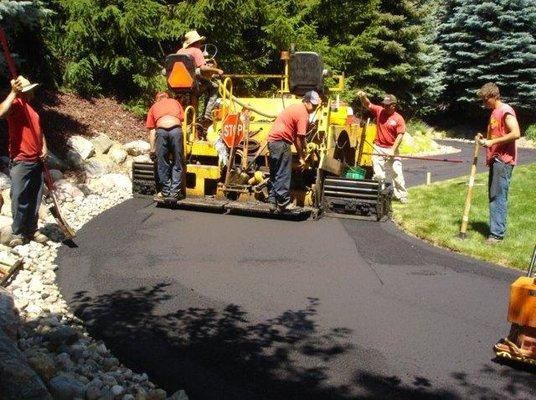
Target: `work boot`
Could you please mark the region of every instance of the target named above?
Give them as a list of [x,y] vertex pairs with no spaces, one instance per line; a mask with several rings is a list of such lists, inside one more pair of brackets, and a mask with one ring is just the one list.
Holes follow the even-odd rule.
[[162,202],[164,201],[166,196],[161,192],[158,192],[155,196],[154,194],[153,200],[157,202]]
[[49,239],[45,234],[44,234],[38,231],[37,231],[27,239],[33,240],[34,242],[43,244],[50,240]]
[[269,205],[269,209],[271,213],[272,213],[276,212],[278,208],[276,203],[274,203],[270,202]]
[[12,237],[9,242],[9,247],[14,247],[26,244],[29,240],[22,235],[12,235]]
[[298,207],[293,203],[289,203],[283,206],[278,205],[278,211],[281,213],[291,212],[296,210]]
[[166,200],[177,201],[183,200],[186,196],[180,192],[176,192],[178,193],[173,193],[167,196],[166,195]]
[[496,235],[491,235],[486,239],[486,243],[492,245],[500,243],[503,239],[503,238],[495,236]]

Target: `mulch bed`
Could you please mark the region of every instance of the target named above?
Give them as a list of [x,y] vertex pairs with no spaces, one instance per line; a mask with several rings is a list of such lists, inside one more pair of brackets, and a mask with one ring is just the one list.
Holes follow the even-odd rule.
[[[67,149],[67,139],[73,135],[80,135],[90,137],[100,133],[108,135],[111,139],[124,143],[139,139],[147,140],[147,135],[144,126],[144,121],[124,109],[120,103],[113,99],[106,98],[84,99],[72,93],[52,92],[37,92],[37,98],[32,102],[39,113],[43,130],[46,135],[50,150],[61,156]],[[7,135],[0,134],[0,146],[2,154],[7,154]],[[6,129],[4,123],[0,129],[3,134]]]

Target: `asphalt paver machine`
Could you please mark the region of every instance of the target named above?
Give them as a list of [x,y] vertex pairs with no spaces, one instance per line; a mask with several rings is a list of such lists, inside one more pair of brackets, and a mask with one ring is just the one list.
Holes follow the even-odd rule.
[[536,366],[536,279],[535,275],[536,253],[536,247],[535,245],[526,276],[518,278],[511,286],[510,297],[508,312],[508,320],[512,325],[508,337],[500,340],[494,347],[495,354],[499,358],[515,361]]
[[[294,145],[292,149],[293,156],[291,196],[296,209],[279,217],[315,217],[329,215],[355,218],[386,219],[391,213],[391,185],[365,179],[371,175],[371,145],[376,132],[374,124],[364,124],[354,116],[351,108],[338,98],[344,87],[344,75],[329,77],[334,87],[327,87],[325,83],[328,75],[320,55],[313,52],[281,52],[285,70],[281,74],[227,75],[211,79],[218,87],[220,100],[212,113],[212,124],[203,130],[197,120],[197,101],[192,101],[185,109],[185,118],[182,125],[185,169],[185,199],[174,203],[164,202],[167,206],[208,210],[222,212],[271,215],[267,201],[269,173],[267,140],[273,121],[284,108],[299,101],[308,90],[316,90],[324,100],[311,117],[307,138],[306,169],[299,169]],[[166,59],[166,72],[169,89],[174,93],[195,98],[200,86],[192,61],[187,55],[171,54]],[[153,163],[148,162],[133,162],[133,191],[135,196],[151,196],[158,191],[158,181]],[[279,81],[279,90],[266,97],[236,96],[233,90],[233,82],[238,79],[269,79]]]

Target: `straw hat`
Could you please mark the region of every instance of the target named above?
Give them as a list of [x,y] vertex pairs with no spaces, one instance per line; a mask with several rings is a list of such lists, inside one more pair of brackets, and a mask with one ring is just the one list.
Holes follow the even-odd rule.
[[24,93],[28,92],[32,90],[40,84],[34,83],[32,84],[30,81],[22,76],[20,76],[17,78],[21,85],[22,87],[21,92]]
[[205,40],[207,38],[204,36],[200,36],[196,30],[195,30],[188,32],[184,35],[183,48],[186,48],[196,42]]

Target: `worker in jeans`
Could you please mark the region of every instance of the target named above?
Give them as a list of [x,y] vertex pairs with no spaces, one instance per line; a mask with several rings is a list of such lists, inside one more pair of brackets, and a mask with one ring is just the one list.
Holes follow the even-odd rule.
[[9,141],[9,152],[11,163],[10,173],[11,181],[11,196],[13,221],[12,226],[12,234],[7,243],[12,247],[24,244],[31,240],[41,243],[47,242],[48,237],[38,231],[38,212],[42,200],[43,180],[43,161],[48,153],[46,141],[41,130],[39,115],[28,103],[33,97],[33,92],[37,84],[30,83],[26,78],[20,76],[15,80],[11,80],[11,91],[0,105],[0,118],[7,118]]
[[270,210],[273,212],[277,211],[281,212],[290,211],[296,206],[291,203],[290,194],[290,190],[292,166],[292,158],[291,147],[294,143],[299,160],[299,165],[302,169],[305,165],[304,154],[306,143],[307,128],[309,121],[309,115],[313,113],[321,102],[321,99],[318,93],[314,91],[309,91],[304,96],[301,103],[288,106],[279,114],[272,127],[268,137],[269,161],[270,172],[269,191],[269,198]]
[[502,241],[506,233],[508,192],[513,169],[517,162],[517,152],[516,141],[520,136],[520,130],[514,109],[501,101],[499,87],[493,83],[486,83],[478,92],[479,97],[487,108],[491,110],[491,114],[488,125],[486,139],[479,133],[476,138],[482,146],[487,149],[486,160],[489,170],[488,186],[490,231],[486,242],[492,244]]
[[184,118],[184,113],[181,105],[177,100],[170,98],[166,92],[160,92],[156,94],[155,102],[148,111],[146,122],[146,127],[149,132],[150,152],[151,158],[156,159],[158,176],[160,182],[162,186],[162,190],[155,195],[155,201],[161,201],[167,200],[178,201],[185,197],[182,191],[182,185],[183,167],[182,163],[183,143],[181,122]]

